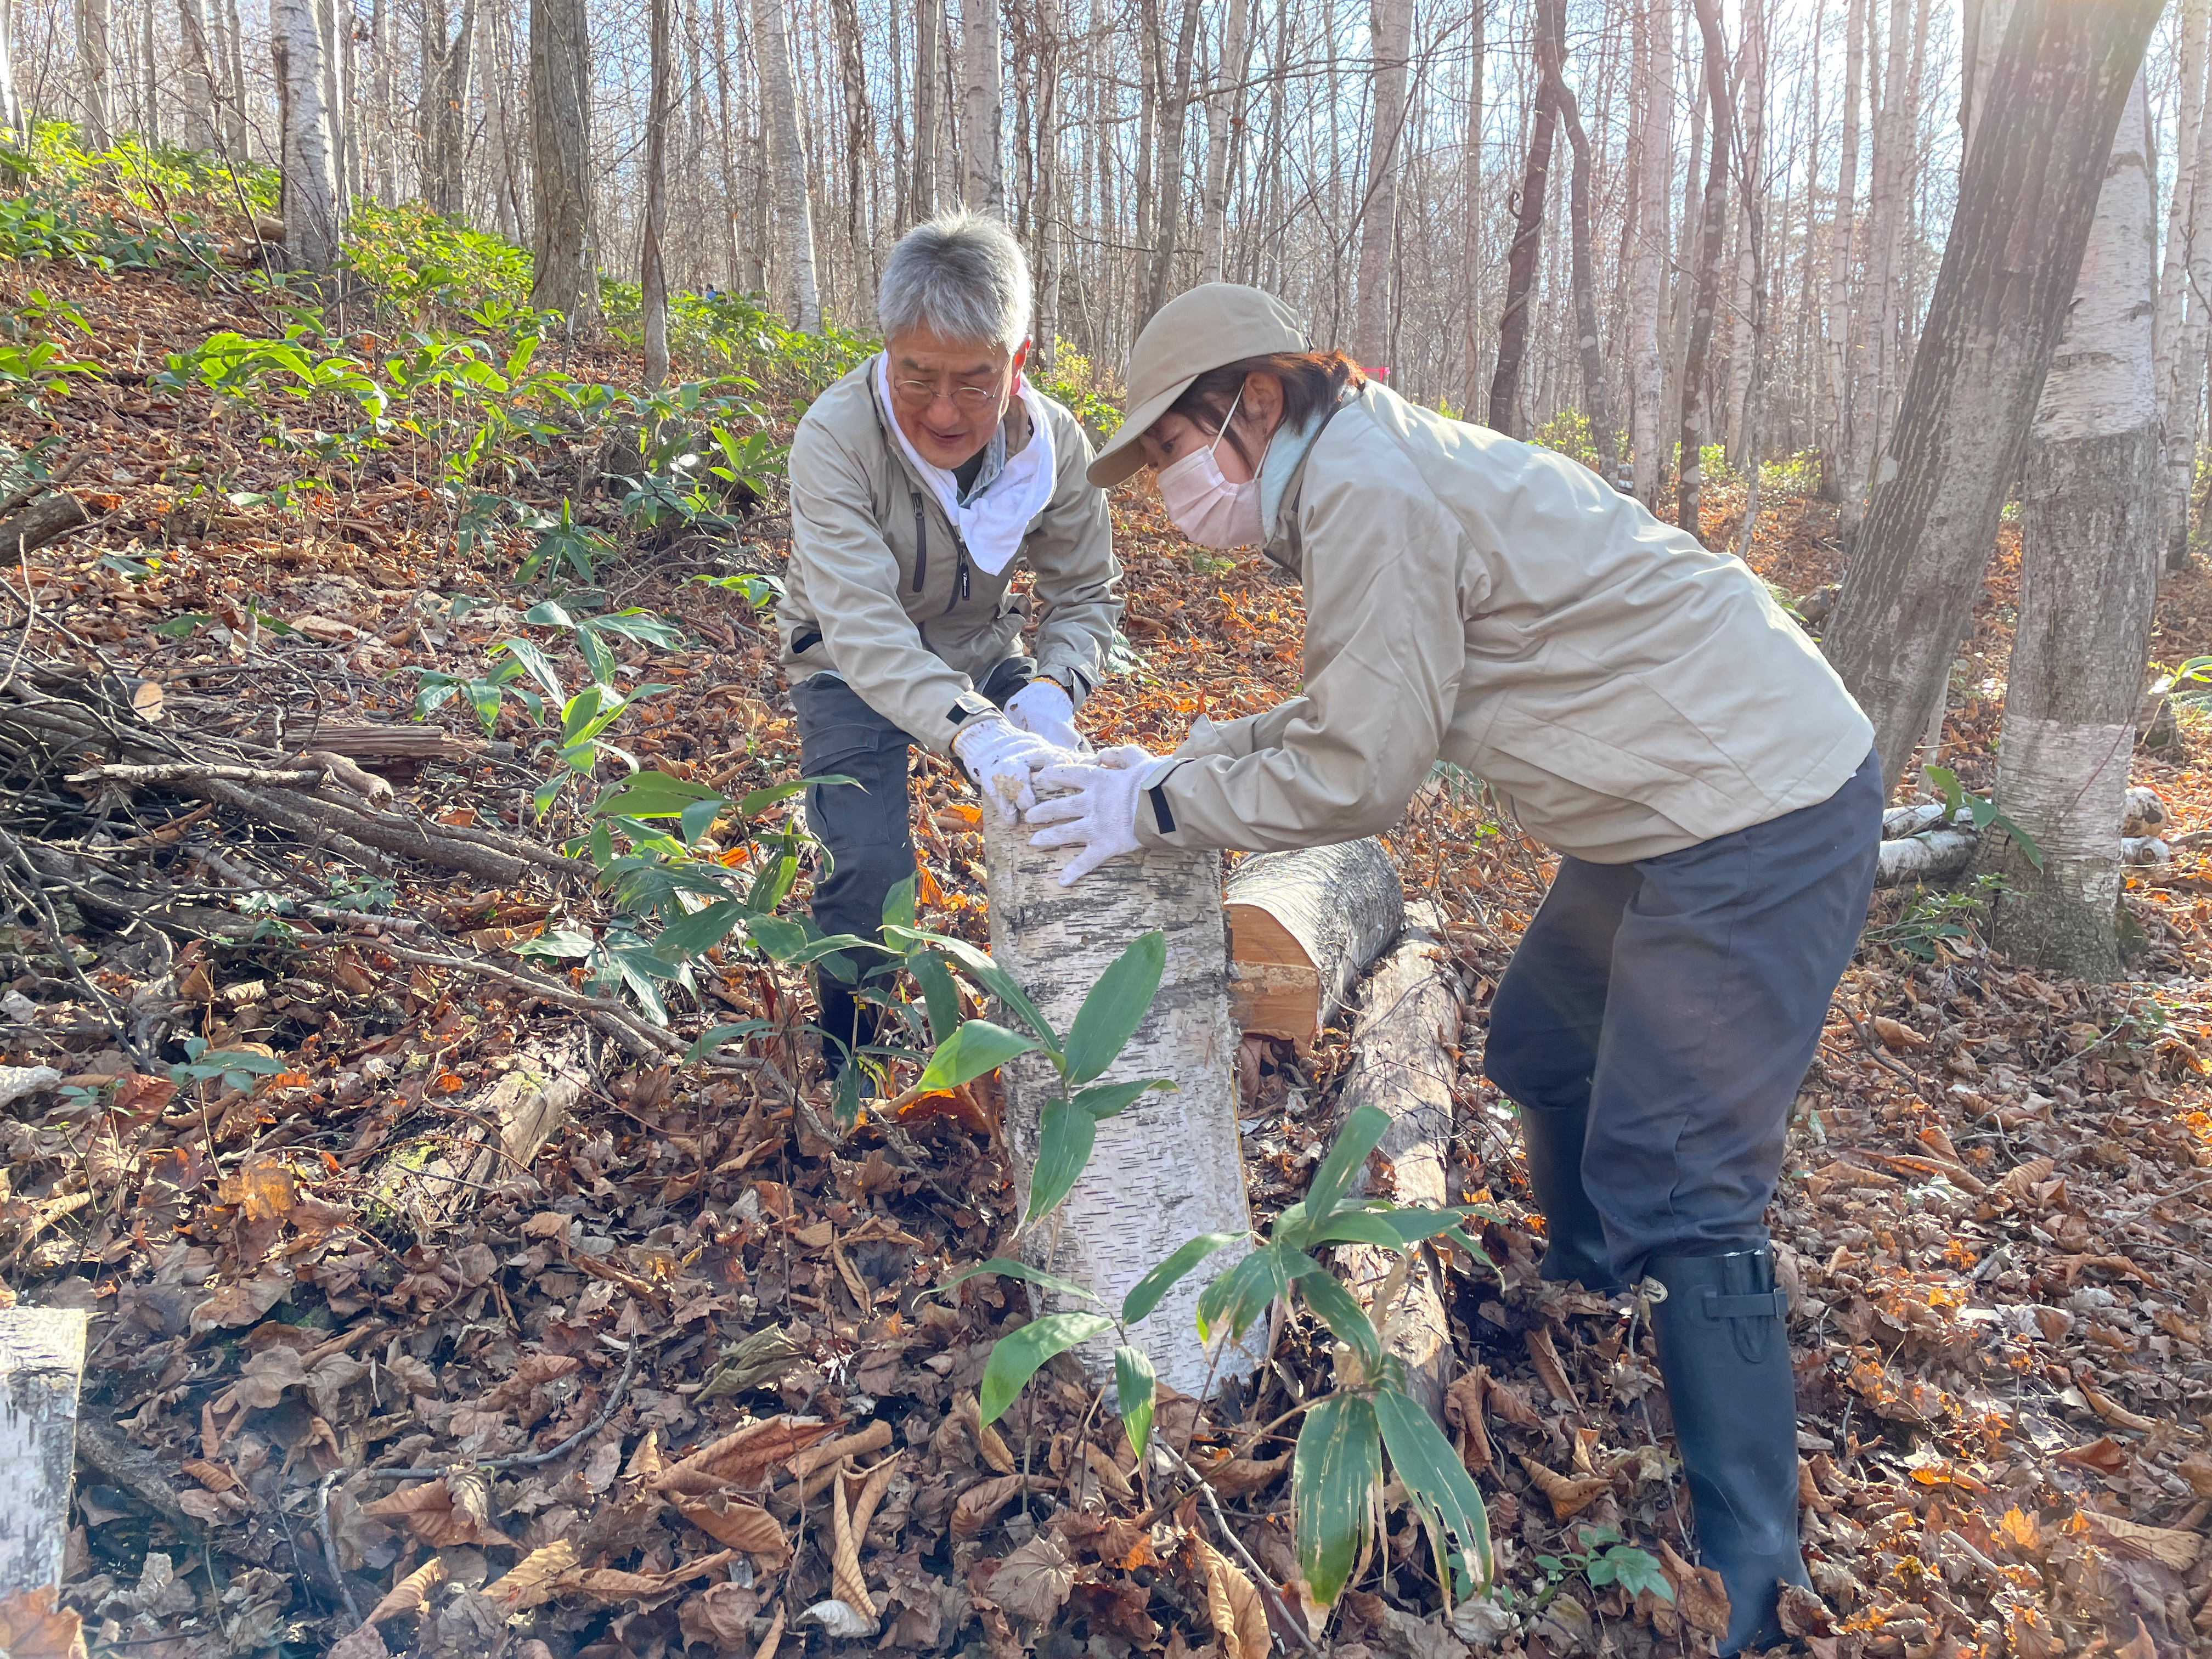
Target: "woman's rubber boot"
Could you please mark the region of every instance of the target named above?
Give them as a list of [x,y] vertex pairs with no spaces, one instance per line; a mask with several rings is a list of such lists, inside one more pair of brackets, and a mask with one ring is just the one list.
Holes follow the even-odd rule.
[[1540,1269],[1543,1280],[1580,1283],[1586,1291],[1601,1295],[1623,1286],[1613,1273],[1601,1223],[1584,1187],[1581,1171],[1587,1109],[1552,1109],[1519,1107],[1529,1180],[1547,1224],[1547,1244]]
[[1659,1360],[1694,1509],[1701,1565],[1720,1572],[1730,1601],[1729,1627],[1718,1651],[1728,1656],[1786,1640],[1776,1612],[1780,1582],[1809,1586],[1799,1540],[1799,1486],[1795,1386],[1785,1328],[1786,1297],[1775,1286],[1770,1249],[1714,1256],[1653,1259],[1646,1271],[1666,1288],[1665,1298],[1650,1304]]

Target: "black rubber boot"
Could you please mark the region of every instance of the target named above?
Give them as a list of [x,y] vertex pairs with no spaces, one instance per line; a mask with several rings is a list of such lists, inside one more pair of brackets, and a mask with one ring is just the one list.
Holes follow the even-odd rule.
[[1587,1109],[1550,1109],[1519,1107],[1530,1182],[1547,1224],[1547,1244],[1540,1270],[1542,1279],[1557,1282],[1579,1282],[1587,1291],[1602,1294],[1623,1286],[1613,1272],[1601,1222],[1585,1190],[1581,1172]]
[[824,1076],[833,1081],[841,1076],[851,1055],[875,1042],[878,1036],[880,1010],[873,1005],[860,1001],[852,988],[824,978],[817,981],[818,1026],[823,1034],[821,1048]]
[[1776,1612],[1779,1582],[1810,1585],[1799,1542],[1799,1490],[1795,1386],[1785,1329],[1786,1298],[1775,1286],[1771,1251],[1764,1249],[1717,1256],[1654,1259],[1646,1271],[1666,1287],[1666,1298],[1650,1304],[1659,1360],[1695,1513],[1701,1565],[1719,1571],[1730,1600],[1729,1629],[1718,1648],[1723,1656],[1785,1640]]

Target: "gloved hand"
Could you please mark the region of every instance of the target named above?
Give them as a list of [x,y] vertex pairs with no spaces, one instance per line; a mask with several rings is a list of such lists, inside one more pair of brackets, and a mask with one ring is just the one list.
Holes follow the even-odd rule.
[[1103,751],[1096,761],[1055,764],[1044,769],[1039,781],[1052,793],[1025,811],[1024,823],[1047,826],[1030,837],[1031,846],[1042,848],[1074,845],[1082,848],[1068,863],[1059,876],[1060,885],[1069,886],[1108,860],[1140,850],[1133,823],[1143,772],[1158,758],[1139,745],[1127,745]]
[[1071,753],[999,716],[969,720],[956,731],[952,744],[955,754],[982,794],[1009,826],[1016,823],[1020,811],[1036,805],[1030,775],[1036,770],[1075,758]]
[[1058,747],[1080,754],[1088,752],[1086,743],[1073,725],[1074,708],[1067,692],[1059,684],[1048,678],[1035,678],[1008,699],[1004,706],[1006,716],[1017,727],[1042,738]]

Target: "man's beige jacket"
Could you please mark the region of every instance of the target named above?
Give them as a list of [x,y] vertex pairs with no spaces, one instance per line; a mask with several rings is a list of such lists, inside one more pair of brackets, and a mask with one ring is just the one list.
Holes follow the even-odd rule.
[[1557,851],[1605,865],[1655,857],[1824,801],[1869,757],[1872,727],[1823,657],[1738,558],[1709,551],[1567,459],[1425,410],[1371,385],[1347,397],[1311,444],[1275,512],[1267,552],[1303,578],[1306,619],[1302,694],[1259,715],[1201,728],[1151,779],[1135,820],[1145,844],[1275,850],[1360,837],[1391,826],[1440,757],[1488,781],[1526,831]]
[[[1104,495],[1084,477],[1093,452],[1078,421],[1057,403],[1041,398],[1050,422],[1057,483],[1045,510],[1030,523],[1017,559],[995,576],[974,565],[930,488],[908,465],[873,390],[875,360],[870,357],[812,403],[796,431],[789,466],[793,507],[792,552],[777,618],[784,667],[793,684],[822,672],[836,672],[874,710],[932,749],[946,750],[962,718],[987,710],[973,688],[1011,653],[1033,606],[1039,623],[1032,651],[1042,673],[1060,681],[1078,704],[1104,671],[1122,605]],[[1010,402],[1008,451],[1018,453],[1030,436],[1022,399]],[[1024,561],[1035,574],[1027,602],[1010,592],[1010,580]]]

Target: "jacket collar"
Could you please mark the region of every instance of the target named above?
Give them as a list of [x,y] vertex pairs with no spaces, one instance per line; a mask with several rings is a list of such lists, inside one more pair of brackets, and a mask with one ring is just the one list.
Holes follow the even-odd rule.
[[1264,458],[1260,476],[1261,521],[1266,529],[1262,551],[1279,566],[1297,574],[1302,568],[1303,554],[1297,527],[1297,513],[1306,463],[1322,430],[1346,404],[1357,399],[1357,391],[1348,386],[1335,404],[1310,416],[1306,425],[1295,434],[1279,434]]

